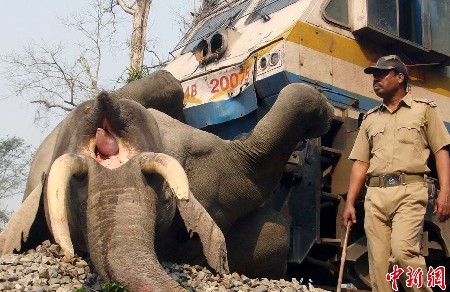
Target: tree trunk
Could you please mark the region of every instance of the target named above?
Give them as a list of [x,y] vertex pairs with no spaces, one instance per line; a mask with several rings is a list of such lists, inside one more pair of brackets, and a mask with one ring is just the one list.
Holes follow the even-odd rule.
[[137,0],[136,5],[133,16],[134,17],[133,24],[133,30],[131,38],[130,47],[130,69],[138,69],[142,67],[143,63],[144,54],[146,47],[146,36],[148,19],[149,15],[150,7],[152,0]]
[[117,2],[123,10],[125,12],[133,16],[133,29],[131,37],[130,46],[130,69],[140,69],[143,64],[144,53],[146,48],[146,35],[148,19],[149,15],[150,7],[152,0],[137,0],[130,6],[127,5],[124,0],[116,0]]

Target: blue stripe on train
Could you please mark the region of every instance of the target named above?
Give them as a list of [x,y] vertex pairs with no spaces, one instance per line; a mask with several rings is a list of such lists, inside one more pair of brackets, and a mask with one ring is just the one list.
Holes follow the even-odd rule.
[[[261,117],[269,110],[281,89],[290,83],[295,83],[302,82],[310,84],[321,90],[335,107],[343,109],[351,107],[364,112],[380,104],[380,101],[361,95],[353,93],[326,83],[319,82],[290,72],[282,71],[264,79],[256,81],[253,85],[248,87],[240,94],[234,98],[215,102],[211,102],[187,108],[184,111],[188,124],[197,128],[202,128],[207,131],[215,134],[225,139],[230,139],[235,137],[236,135],[250,131]],[[446,129],[450,132],[450,123],[445,122]]]
[[253,85],[247,88],[237,96],[229,99],[206,103],[184,109],[184,114],[185,114],[187,123],[192,126],[198,128],[203,128],[208,126],[220,124],[225,122],[243,117],[254,111],[258,108],[257,101]]

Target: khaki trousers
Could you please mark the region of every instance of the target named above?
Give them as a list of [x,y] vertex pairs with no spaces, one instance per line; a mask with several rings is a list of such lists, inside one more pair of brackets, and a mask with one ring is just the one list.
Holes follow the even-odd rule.
[[[427,285],[426,278],[427,270],[424,258],[420,253],[419,240],[420,233],[422,229],[428,198],[427,189],[424,183],[412,183],[405,186],[398,186],[385,188],[375,187],[368,187],[365,202],[365,223],[364,223],[367,240],[369,263],[369,268],[372,286],[373,291],[383,292],[392,291],[391,282],[386,280],[386,274],[393,271],[388,267],[397,265],[404,270],[401,279],[396,281],[399,287],[402,283],[406,291],[433,291]],[[420,289],[415,285],[408,289],[405,284],[408,267],[415,269],[421,268],[423,272],[423,284]]]

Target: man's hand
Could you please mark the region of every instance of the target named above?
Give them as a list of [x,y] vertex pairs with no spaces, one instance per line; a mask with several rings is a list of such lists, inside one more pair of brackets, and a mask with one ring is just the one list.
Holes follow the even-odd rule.
[[[347,224],[356,224],[356,212],[354,206],[350,204],[346,204],[343,214],[343,220],[344,226],[347,226]],[[352,222],[349,222],[350,221]]]
[[434,212],[435,213],[437,218],[441,223],[447,220],[450,216],[450,203],[448,193],[443,192],[445,191],[440,191],[436,200],[435,199]]
[[438,151],[435,154],[436,167],[439,180],[440,190],[437,198],[435,201],[434,212],[441,223],[445,221],[449,218],[450,212],[450,175],[450,160],[449,151],[445,148],[443,148]]
[[345,208],[342,216],[343,218],[343,222],[346,227],[350,223],[356,224],[356,212],[354,206],[354,204],[363,185],[365,180],[367,171],[369,167],[369,163],[363,162],[364,161],[355,160],[352,168],[350,176],[349,189],[347,195]]

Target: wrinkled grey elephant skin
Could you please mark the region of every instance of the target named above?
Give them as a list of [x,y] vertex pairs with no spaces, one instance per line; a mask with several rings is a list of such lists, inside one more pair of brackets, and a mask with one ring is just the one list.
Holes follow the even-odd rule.
[[140,80],[130,83],[112,94],[102,93],[94,100],[83,103],[70,113],[42,143],[33,161],[23,202],[0,235],[0,253],[7,253],[30,247],[47,238],[54,239],[68,256],[76,250],[89,252],[96,269],[104,279],[121,283],[130,291],[175,291],[184,289],[167,276],[159,260],[207,264],[221,273],[230,270],[256,277],[281,277],[285,274],[289,235],[286,222],[279,213],[261,206],[274,190],[282,174],[284,166],[299,139],[321,136],[328,130],[333,110],[323,95],[308,85],[292,84],[283,89],[274,105],[245,139],[228,141],[183,123],[182,104],[183,92],[180,84],[168,72],[160,71]]

